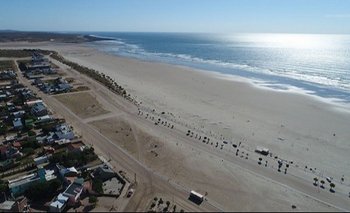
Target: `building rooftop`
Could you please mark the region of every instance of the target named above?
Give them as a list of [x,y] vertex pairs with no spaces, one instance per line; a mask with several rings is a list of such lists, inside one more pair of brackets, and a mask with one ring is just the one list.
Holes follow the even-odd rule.
[[57,197],[54,202],[50,203],[50,206],[53,207],[61,209],[65,204],[68,200],[69,199],[66,195],[65,197],[61,192]]
[[74,182],[70,184],[64,192],[63,194],[67,196],[72,196],[76,198],[76,197],[80,196],[81,193],[83,188],[83,181],[85,181],[81,178],[79,178],[74,181]]
[[76,167],[64,168],[64,167],[59,170],[59,171],[62,176],[64,176],[69,173],[73,173],[76,174],[79,172],[74,168]]
[[30,182],[36,181],[40,179],[37,175],[38,174],[34,173],[29,175],[23,176],[22,177],[12,180],[8,180],[9,184],[9,188],[13,188]]
[[22,146],[20,142],[15,142],[11,145],[17,148],[20,148]]
[[35,103],[32,108],[32,112],[35,113],[40,112],[46,110],[46,106],[41,102],[37,103]]
[[86,147],[84,143],[82,142],[76,142],[78,143],[73,143],[69,144],[67,148],[71,151],[79,149],[81,151],[83,151],[85,148]]
[[0,204],[0,210],[6,210],[11,211],[13,207],[13,206],[15,203],[15,201],[4,201],[4,202]]
[[23,125],[20,118],[15,118],[13,121],[13,126],[16,127],[22,127]]

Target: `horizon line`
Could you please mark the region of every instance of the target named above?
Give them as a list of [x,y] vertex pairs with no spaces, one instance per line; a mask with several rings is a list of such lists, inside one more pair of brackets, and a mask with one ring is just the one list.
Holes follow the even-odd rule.
[[202,32],[196,31],[192,32],[184,31],[136,31],[116,30],[108,31],[102,30],[92,31],[82,30],[84,31],[63,30],[22,30],[4,29],[0,29],[0,32],[22,32],[43,33],[63,33],[72,34],[77,33],[75,34],[88,33],[171,33],[192,34],[299,34],[320,35],[350,35],[350,33],[335,33],[331,32],[327,33],[323,32],[324,33],[318,32],[319,33],[301,32]]

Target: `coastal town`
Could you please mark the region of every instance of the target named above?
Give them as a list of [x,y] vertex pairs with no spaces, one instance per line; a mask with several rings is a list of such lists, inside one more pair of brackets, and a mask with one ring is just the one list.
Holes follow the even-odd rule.
[[48,211],[52,212],[75,211],[92,211],[100,200],[107,199],[106,203],[111,199],[116,203],[125,203],[133,194],[133,182],[127,178],[122,170],[117,171],[105,158],[96,154],[93,145],[87,143],[66,120],[53,112],[38,94],[31,89],[33,85],[43,93],[48,95],[70,93],[88,89],[78,84],[72,83],[73,79],[65,79],[63,72],[40,53],[34,51],[30,51],[31,56],[23,60],[6,60],[0,61],[0,77],[1,123],[0,132],[2,136],[0,148],[1,152],[0,172],[1,180],[1,197],[0,212],[25,212]]

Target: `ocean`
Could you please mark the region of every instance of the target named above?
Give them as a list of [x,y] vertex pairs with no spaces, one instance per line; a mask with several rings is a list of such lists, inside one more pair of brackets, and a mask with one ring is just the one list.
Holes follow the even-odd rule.
[[229,75],[247,78],[254,82],[259,86],[285,91],[295,91],[302,92],[342,103],[350,103],[350,35],[304,34],[201,34],[179,33],[132,33],[101,32],[90,34],[100,37],[112,38],[115,40],[99,41],[89,44],[95,48],[115,55],[134,58],[149,61],[153,61],[186,66],[207,71],[213,71]]

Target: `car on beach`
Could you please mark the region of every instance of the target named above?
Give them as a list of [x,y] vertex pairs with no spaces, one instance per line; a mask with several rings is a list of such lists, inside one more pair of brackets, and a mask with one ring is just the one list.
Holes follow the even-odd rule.
[[326,179],[330,184],[332,182],[333,178],[331,177],[326,177]]
[[127,194],[127,196],[126,194],[127,198],[129,198],[133,195],[134,191],[133,189],[130,189]]

